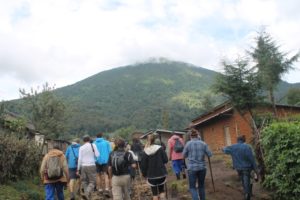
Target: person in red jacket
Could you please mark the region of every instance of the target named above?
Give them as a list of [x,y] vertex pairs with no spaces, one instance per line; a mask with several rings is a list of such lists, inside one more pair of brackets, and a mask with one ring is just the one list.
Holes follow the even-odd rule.
[[[175,174],[178,180],[180,179],[180,174],[183,170],[184,162],[184,158],[182,153],[184,145],[184,142],[182,138],[177,135],[173,132],[173,134],[169,140],[168,139],[169,156],[169,160],[173,161],[172,162],[172,167]],[[176,147],[176,141],[178,141],[180,142],[182,146],[182,150],[177,150]]]

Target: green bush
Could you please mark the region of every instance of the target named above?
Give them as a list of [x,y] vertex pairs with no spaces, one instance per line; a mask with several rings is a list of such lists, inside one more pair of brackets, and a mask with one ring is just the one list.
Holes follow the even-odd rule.
[[275,199],[286,200],[298,200],[300,195],[300,125],[299,121],[295,121],[291,122],[276,122],[265,128],[262,134],[262,140],[261,140],[264,151],[265,162],[267,171],[266,176],[264,183],[265,186],[274,190],[275,190]]
[[5,183],[8,181],[14,181],[20,179],[27,178],[25,177],[30,177],[38,172],[39,165],[40,161],[40,156],[38,147],[34,143],[34,142],[27,139],[21,139],[13,135],[0,132],[0,172],[1,170],[0,177],[0,184]]

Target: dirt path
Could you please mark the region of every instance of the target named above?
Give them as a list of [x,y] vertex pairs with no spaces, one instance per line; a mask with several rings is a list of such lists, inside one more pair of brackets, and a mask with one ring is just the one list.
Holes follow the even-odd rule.
[[[208,167],[207,172],[205,183],[207,200],[243,200],[243,192],[241,184],[236,171],[231,168],[230,165],[231,161],[229,157],[224,157],[224,155],[214,156],[211,160],[215,187],[216,191],[214,192],[211,179],[210,171]],[[190,200],[191,198],[190,194],[188,190],[188,179],[176,180],[176,179],[171,170],[168,164],[169,172],[167,184],[168,192],[168,200]],[[151,192],[149,187],[143,179],[142,182],[138,176],[133,187],[133,191],[132,200],[152,200]],[[259,183],[254,182],[253,187],[253,196],[252,200],[270,200],[270,193],[265,190],[261,187]],[[94,192],[92,200],[112,200],[112,198],[106,198],[102,195],[96,192]]]
[[[216,192],[213,191],[212,183],[209,169],[206,178],[206,186],[207,198],[210,200],[239,200],[243,199],[243,190],[241,185],[241,181],[240,181],[236,171],[231,168],[231,159],[226,156],[224,161],[224,155],[220,155],[212,159],[212,168],[215,185]],[[269,193],[262,188],[258,182],[253,182],[253,200],[265,200],[270,199]]]

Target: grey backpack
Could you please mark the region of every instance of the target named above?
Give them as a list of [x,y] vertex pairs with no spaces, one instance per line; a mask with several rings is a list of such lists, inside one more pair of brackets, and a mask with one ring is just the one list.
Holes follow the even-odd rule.
[[46,166],[46,170],[47,176],[46,178],[49,180],[56,180],[60,179],[63,175],[63,170],[61,160],[62,159],[58,156],[52,156],[48,158]]

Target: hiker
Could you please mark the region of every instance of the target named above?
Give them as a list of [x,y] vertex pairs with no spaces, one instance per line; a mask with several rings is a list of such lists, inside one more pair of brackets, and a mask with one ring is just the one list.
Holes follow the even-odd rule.
[[79,148],[78,165],[76,174],[81,176],[81,180],[82,186],[84,190],[84,194],[82,194],[82,198],[86,199],[90,199],[91,198],[91,194],[95,187],[96,183],[96,175],[97,175],[95,162],[97,157],[99,156],[99,153],[97,147],[93,144],[91,142],[89,135],[84,135],[83,140],[84,144]]
[[[137,167],[137,171],[136,169],[133,175],[132,173],[132,176],[138,174],[139,174],[141,158],[143,152],[144,146],[141,142],[139,138],[136,135],[134,138],[133,136],[132,142],[131,149],[134,154],[136,157],[135,162],[136,160]],[[132,177],[133,179],[135,178],[133,177]]]
[[237,143],[223,148],[223,153],[231,155],[233,163],[233,168],[237,171],[240,178],[242,182],[244,192],[245,200],[250,200],[252,194],[251,173],[252,171],[256,172],[254,174],[254,178],[256,181],[258,180],[257,175],[257,168],[253,152],[251,148],[248,144],[245,143],[245,136],[241,136],[237,137]]
[[178,181],[180,178],[180,174],[183,170],[184,163],[183,160],[183,154],[182,154],[184,146],[184,142],[182,138],[175,134],[177,133],[173,132],[171,137],[168,141],[169,155],[169,160],[173,161],[172,162],[172,167]]
[[69,183],[70,199],[73,200],[75,200],[75,189],[78,190],[79,182],[79,176],[77,175],[76,174],[78,162],[79,149],[80,145],[80,141],[77,137],[77,139],[74,139],[71,144],[67,149],[65,155],[67,160],[69,171],[70,182]]
[[166,181],[167,171],[165,164],[167,164],[168,160],[167,154],[165,152],[162,147],[163,146],[157,145],[155,143],[155,138],[154,134],[150,134],[147,138],[147,143],[145,147],[141,162],[141,167],[142,175],[147,178],[147,183],[151,186],[151,190],[153,195],[153,200],[158,200],[158,199],[162,200],[166,199],[165,189],[164,186]]
[[48,200],[52,200],[56,199],[55,194],[57,195],[57,199],[60,200],[64,200],[64,193],[63,191],[66,186],[69,179],[68,168],[66,159],[62,151],[60,150],[58,145],[54,145],[52,149],[43,157],[42,163],[40,169],[40,173],[41,179],[45,187],[45,199]]
[[[188,171],[189,185],[189,189],[191,193],[192,197],[193,200],[205,200],[205,187],[204,183],[206,174],[205,155],[206,155],[211,158],[212,154],[212,153],[209,149],[207,144],[201,140],[200,140],[198,131],[196,129],[192,129],[190,135],[191,140],[187,142],[186,146],[184,148],[183,153],[184,157],[188,159],[188,163],[187,165]],[[196,187],[196,186],[196,182],[198,186],[198,191]]]
[[[126,149],[125,147],[125,151],[130,153],[133,159],[137,166],[138,164],[138,156],[130,149],[132,148],[130,144],[127,144]],[[131,180],[132,182],[135,178],[136,172],[136,168],[134,168],[130,166],[129,167],[129,168]]]
[[[109,196],[110,191],[109,190],[109,186],[108,167],[108,162],[109,156],[112,150],[111,147],[110,142],[103,138],[103,133],[101,132],[97,134],[97,137],[94,143],[100,153],[100,156],[98,156],[96,161],[97,177],[97,188],[100,193],[103,193],[107,196]],[[104,180],[104,184],[103,186],[103,182]]]
[[143,151],[143,145],[139,139],[138,137],[134,137],[132,140],[132,142],[131,149],[138,158],[138,161],[141,161],[141,155]]
[[125,141],[121,139],[116,139],[115,144],[116,142],[116,146],[114,151],[112,151],[109,157],[109,174],[111,178],[112,176],[112,189],[113,199],[116,200],[130,200],[130,193],[129,195],[130,187],[130,177],[129,166],[136,167],[136,165],[134,162],[132,155],[128,152],[125,151]]
[[110,143],[112,151],[116,150],[115,149],[115,138],[111,138],[110,141]]

